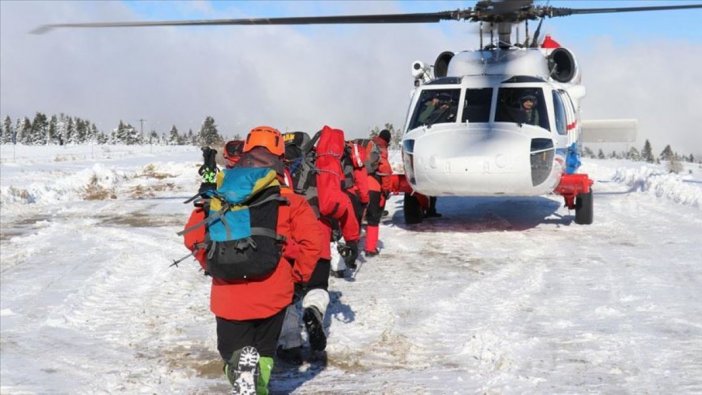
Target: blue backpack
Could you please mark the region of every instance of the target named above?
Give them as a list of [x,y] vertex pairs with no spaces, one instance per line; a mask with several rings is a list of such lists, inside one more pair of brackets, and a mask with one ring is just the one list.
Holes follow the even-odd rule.
[[282,249],[285,238],[276,233],[279,207],[288,201],[280,195],[280,186],[274,169],[259,167],[236,167],[231,169],[226,169],[217,175],[217,188],[207,192],[210,198],[208,215],[205,220],[184,230],[179,234],[184,234],[201,226],[207,226],[206,248],[207,252],[207,271],[212,277],[227,280],[253,280],[263,278],[269,275],[276,269],[282,254]]

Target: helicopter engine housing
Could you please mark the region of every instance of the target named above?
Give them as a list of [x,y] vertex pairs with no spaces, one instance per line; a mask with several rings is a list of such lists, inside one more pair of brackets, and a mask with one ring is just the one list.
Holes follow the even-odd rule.
[[451,61],[454,56],[454,52],[449,51],[445,51],[439,54],[434,64],[434,73],[436,78],[445,77],[447,76],[450,61]]
[[550,77],[554,80],[561,83],[574,83],[576,84],[580,82],[580,71],[576,59],[572,52],[565,48],[561,47],[552,50],[548,55],[548,65],[550,72]]

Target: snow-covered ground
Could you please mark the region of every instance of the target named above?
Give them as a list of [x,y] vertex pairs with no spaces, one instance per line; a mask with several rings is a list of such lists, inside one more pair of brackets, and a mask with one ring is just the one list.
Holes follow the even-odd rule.
[[[276,369],[271,387],[275,393],[590,393],[702,393],[702,168],[689,164],[682,175],[667,174],[664,166],[624,161],[586,160],[582,170],[595,180],[595,224],[578,227],[558,196],[523,198],[439,198],[438,208],[445,216],[412,226],[403,225],[400,195],[386,205],[390,213],[381,226],[382,254],[363,263],[353,280],[331,279],[328,361],[324,368]],[[215,322],[208,308],[209,282],[190,259],[176,268],[169,268],[170,261],[187,253],[176,233],[181,228],[191,208],[182,202],[197,191],[200,150],[194,147],[22,147],[2,146],[0,170],[1,231],[0,236],[0,391],[4,394],[41,393],[225,393],[228,387],[216,349]]]

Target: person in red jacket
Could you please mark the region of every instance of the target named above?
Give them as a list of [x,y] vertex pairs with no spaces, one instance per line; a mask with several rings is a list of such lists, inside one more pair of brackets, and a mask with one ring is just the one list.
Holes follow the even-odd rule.
[[[324,243],[315,214],[303,196],[295,195],[290,188],[281,185],[281,194],[289,203],[280,205],[276,232],[286,238],[283,252],[276,269],[264,279],[228,281],[216,278],[212,279],[210,307],[216,318],[218,350],[225,363],[225,374],[236,390],[241,388],[240,381],[247,376],[255,377],[255,389],[258,394],[267,394],[277,342],[283,323],[286,307],[292,302],[295,283],[305,283],[309,281],[320,255]],[[242,155],[236,166],[247,167],[269,167],[275,169],[282,182],[284,168],[281,160],[284,148],[280,132],[270,127],[257,127],[250,132],[245,141]],[[185,244],[191,250],[204,269],[207,270],[206,251],[202,246],[205,241],[205,228],[185,234]],[[186,228],[204,219],[206,214],[202,208],[195,208]],[[258,363],[251,368],[254,353],[259,356]]]
[[324,317],[329,303],[328,284],[331,267],[331,255],[330,242],[332,235],[332,228],[334,221],[338,223],[347,248],[346,265],[353,265],[358,255],[358,241],[360,237],[360,227],[355,215],[352,203],[342,188],[344,176],[340,160],[345,146],[344,132],[340,129],[324,126],[319,133],[316,148],[316,166],[318,170],[316,180],[320,218],[319,227],[322,231],[325,243],[313,274],[307,285],[307,291],[302,299],[303,319],[309,338],[310,346],[313,351],[320,352],[326,348],[326,336],[323,326]]
[[383,129],[377,136],[373,137],[367,148],[367,155],[366,168],[368,176],[369,201],[366,212],[366,219],[367,223],[366,232],[366,240],[364,252],[366,256],[374,256],[379,254],[379,250],[377,246],[379,235],[379,223],[384,211],[386,195],[390,192],[392,187],[391,182],[392,169],[388,159],[388,146],[391,138],[391,134],[388,129]]

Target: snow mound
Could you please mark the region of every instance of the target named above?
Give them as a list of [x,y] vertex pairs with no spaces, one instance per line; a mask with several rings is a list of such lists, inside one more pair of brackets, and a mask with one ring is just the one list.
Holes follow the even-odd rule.
[[74,200],[100,200],[108,198],[113,198],[116,187],[127,179],[134,176],[118,170],[110,169],[98,162],[91,167],[72,174],[67,174],[60,171],[51,172],[46,174],[47,179],[43,179],[24,186],[20,185],[14,185],[3,187],[0,191],[0,201],[4,205],[14,203],[24,204],[64,202]]
[[702,189],[685,181],[688,177],[673,173],[664,173],[659,169],[646,166],[642,166],[638,168],[617,168],[613,176],[613,180],[630,186],[632,191],[648,192],[660,198],[665,198],[681,204],[687,205],[698,208],[702,207]]

